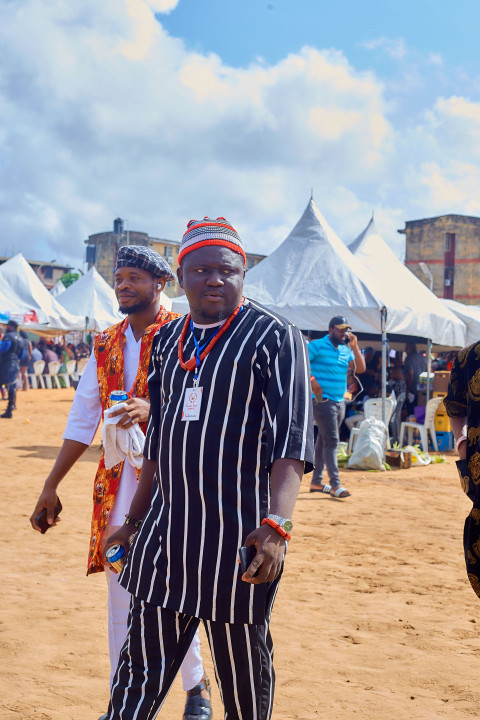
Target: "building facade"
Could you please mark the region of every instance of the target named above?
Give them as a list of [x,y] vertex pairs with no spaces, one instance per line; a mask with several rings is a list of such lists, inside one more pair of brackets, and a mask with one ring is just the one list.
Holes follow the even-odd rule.
[[[457,300],[465,304],[480,304],[480,218],[454,214],[405,222],[405,229],[397,231],[406,235],[406,251],[405,264],[421,281],[430,287],[429,270],[432,278],[432,290],[439,297]],[[427,271],[422,270],[423,262],[427,267]]]
[[[150,247],[163,256],[175,272],[178,266],[179,242],[150,237],[147,233],[125,229],[124,222],[118,218],[114,220],[113,231],[90,235],[86,242],[86,260],[89,270],[93,265],[110,286],[114,286],[114,270],[116,258],[119,248],[125,245],[144,245]],[[171,297],[178,296],[180,289],[176,280],[168,283],[164,292]]]
[[[55,262],[49,262],[27,260],[27,262],[32,268],[36,274],[48,290],[53,288],[61,277],[72,270],[71,266],[62,265]],[[1,256],[0,259],[0,264],[2,264],[11,258]]]
[[[113,231],[90,235],[86,242],[86,260],[89,270],[93,265],[106,281],[113,287],[114,281],[114,269],[116,257],[119,248],[124,245],[147,245],[164,257],[176,274],[178,266],[178,258],[180,247],[180,242],[176,241],[151,237],[146,233],[125,229],[123,220],[119,218],[114,220]],[[184,293],[175,279],[167,284],[164,291],[170,297],[176,297]],[[266,257],[257,253],[246,253],[246,270],[250,269]]]

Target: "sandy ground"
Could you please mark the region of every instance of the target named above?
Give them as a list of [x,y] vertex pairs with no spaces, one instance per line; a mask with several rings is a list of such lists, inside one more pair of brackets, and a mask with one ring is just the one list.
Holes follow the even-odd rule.
[[[274,720],[348,719],[395,720],[478,717],[480,696],[477,686],[480,670],[480,605],[466,579],[462,551],[463,521],[470,503],[460,490],[452,455],[448,464],[384,473],[343,472],[343,481],[353,494],[346,502],[308,492],[309,476],[305,477],[294,514],[294,534],[273,616],[272,629],[276,650],[277,689]],[[95,720],[107,708],[108,659],[106,629],[106,589],[103,575],[85,577],[93,475],[99,455],[98,440],[61,484],[59,493],[64,506],[61,525],[42,536],[32,531],[28,520],[45,477],[57,454],[73,390],[20,391],[14,420],[0,420],[3,453],[0,465],[3,566],[0,641],[2,684],[0,720]],[[160,716],[170,720],[181,719],[184,697],[178,677]],[[223,717],[216,686],[213,701],[215,718]],[[214,676],[205,638],[201,639],[209,675]]]

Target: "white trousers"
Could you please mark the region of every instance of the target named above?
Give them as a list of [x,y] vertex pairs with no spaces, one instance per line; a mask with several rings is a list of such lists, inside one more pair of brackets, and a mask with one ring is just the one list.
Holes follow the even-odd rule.
[[[118,576],[105,566],[105,572],[108,588],[108,630],[109,652],[111,669],[110,678],[110,687],[117,667],[120,653],[127,635],[127,621],[129,613],[131,594],[118,583]],[[187,691],[199,684],[203,676],[204,672],[200,649],[198,629],[194,636],[189,649],[186,654],[180,669],[182,678],[183,689]]]

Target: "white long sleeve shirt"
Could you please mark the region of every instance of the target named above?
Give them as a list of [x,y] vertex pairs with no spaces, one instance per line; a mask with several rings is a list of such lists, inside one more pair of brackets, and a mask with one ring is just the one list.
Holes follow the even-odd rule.
[[[63,439],[68,439],[91,445],[101,419],[102,413],[97,375],[97,364],[95,356],[92,352],[78,385],[72,406],[69,413]],[[124,462],[118,490],[109,520],[109,525],[123,525],[125,514],[129,511],[130,504],[137,487],[137,480],[135,471],[129,462]],[[124,358],[124,383],[127,390],[132,387],[136,377],[140,360],[141,340],[137,341],[129,324],[124,335],[126,339],[123,350]]]

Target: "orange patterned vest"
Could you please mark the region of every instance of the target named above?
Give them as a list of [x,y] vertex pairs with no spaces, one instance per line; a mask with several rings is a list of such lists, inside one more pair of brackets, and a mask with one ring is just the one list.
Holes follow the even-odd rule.
[[[148,398],[148,390],[147,377],[153,339],[158,329],[164,324],[180,316],[161,307],[154,323],[146,329],[141,341],[140,360],[136,378],[132,388],[124,388],[124,364],[123,349],[125,342],[125,334],[128,324],[128,318],[106,330],[97,337],[94,344],[94,351],[97,363],[97,374],[102,413],[109,405],[109,396],[112,391],[126,389],[131,396]],[[93,502],[93,510],[87,574],[104,571],[101,551],[102,539],[112,509],[119,484],[123,463],[118,464],[109,470],[105,468],[103,451],[94,481]],[[146,431],[146,425],[142,425],[142,431]]]

